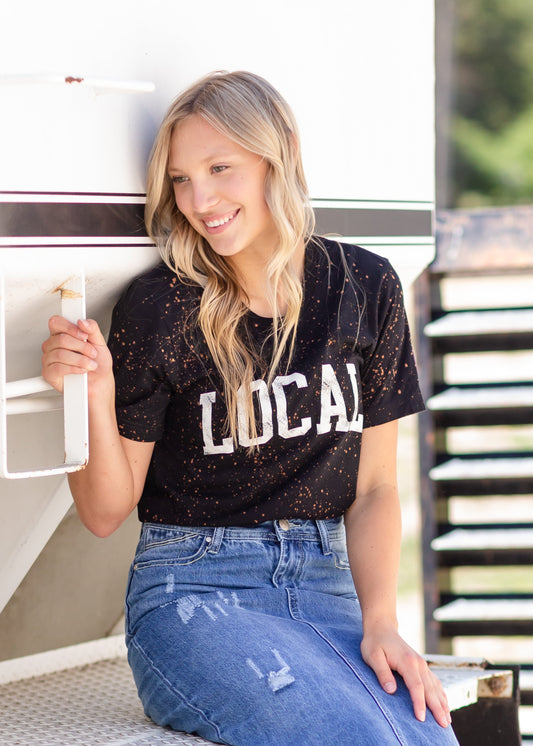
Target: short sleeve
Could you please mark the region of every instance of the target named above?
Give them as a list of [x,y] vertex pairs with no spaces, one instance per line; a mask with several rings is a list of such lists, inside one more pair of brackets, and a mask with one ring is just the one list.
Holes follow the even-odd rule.
[[424,402],[420,391],[416,366],[400,280],[391,265],[386,261],[385,268],[375,299],[370,299],[367,307],[368,321],[371,331],[372,344],[366,351],[362,372],[362,395],[365,426],[374,426],[424,410]]
[[164,430],[165,413],[170,399],[171,389],[166,372],[166,364],[169,358],[168,337],[156,303],[142,294],[142,286],[133,284],[125,293],[114,308],[108,343],[113,359],[113,366],[116,388],[115,402],[118,425],[120,434],[132,440],[152,442],[161,438]]

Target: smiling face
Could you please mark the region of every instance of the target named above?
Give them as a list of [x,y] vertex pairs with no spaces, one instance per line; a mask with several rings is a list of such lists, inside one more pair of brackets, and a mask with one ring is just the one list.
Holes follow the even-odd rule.
[[168,172],[172,180],[177,207],[194,229],[205,238],[216,253],[238,263],[240,258],[257,259],[263,262],[271,256],[278,242],[278,233],[265,199],[265,182],[268,166],[262,157],[244,148],[217,130],[199,115],[191,115],[176,126],[172,135],[169,157]]

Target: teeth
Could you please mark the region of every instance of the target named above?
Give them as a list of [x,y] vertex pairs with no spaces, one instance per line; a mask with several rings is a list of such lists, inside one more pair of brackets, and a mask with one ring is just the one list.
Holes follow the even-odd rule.
[[210,221],[206,221],[207,228],[208,227],[212,228],[214,227],[218,227],[227,223],[231,220],[233,219],[234,215],[233,214],[224,218]]

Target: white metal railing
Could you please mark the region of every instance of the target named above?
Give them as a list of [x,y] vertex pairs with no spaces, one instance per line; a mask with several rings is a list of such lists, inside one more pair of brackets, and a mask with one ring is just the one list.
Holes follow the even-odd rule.
[[[87,375],[67,375],[64,380],[63,400],[41,376],[6,382],[6,354],[7,356],[5,309],[5,278],[0,274],[0,477],[13,479],[65,473],[78,470],[87,463],[88,455]],[[63,408],[65,462],[41,468],[29,468],[10,471],[8,464],[8,436],[7,417],[12,415],[44,412]],[[61,315],[74,322],[81,318],[85,318],[85,285],[83,272],[69,278],[61,287]],[[43,427],[43,439],[47,434]]]

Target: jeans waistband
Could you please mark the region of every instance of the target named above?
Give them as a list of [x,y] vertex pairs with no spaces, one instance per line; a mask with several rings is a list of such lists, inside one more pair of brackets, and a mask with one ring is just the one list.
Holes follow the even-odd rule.
[[344,522],[342,517],[337,518],[312,520],[302,519],[283,519],[265,522],[252,527],[216,527],[202,526],[198,527],[166,525],[150,523],[143,524],[143,531],[180,532],[191,532],[209,537],[210,542],[209,553],[218,553],[224,537],[230,540],[283,541],[318,541],[325,556],[331,554],[331,540],[344,538]]

